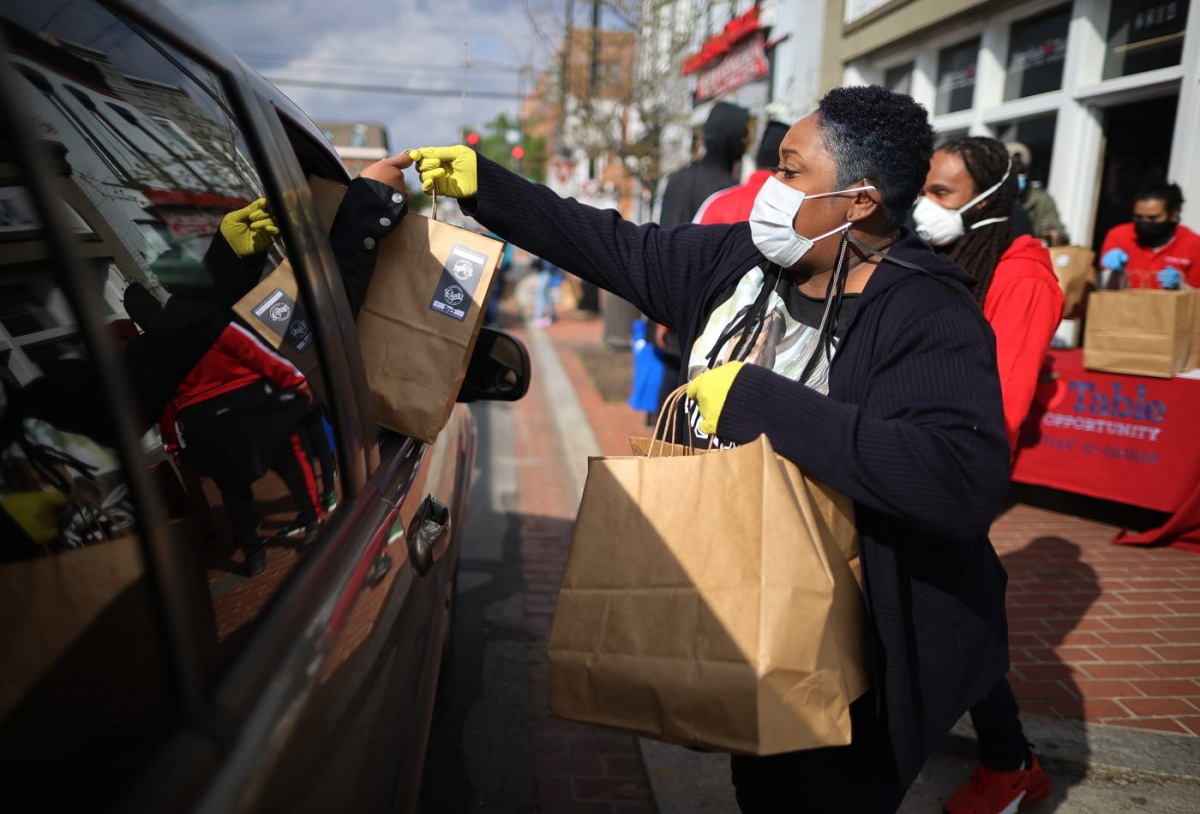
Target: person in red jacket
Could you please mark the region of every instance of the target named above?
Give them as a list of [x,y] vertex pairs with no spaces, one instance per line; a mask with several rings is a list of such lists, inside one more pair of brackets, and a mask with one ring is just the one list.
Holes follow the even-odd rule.
[[1200,235],[1179,223],[1184,198],[1180,189],[1176,184],[1159,181],[1147,184],[1137,193],[1132,222],[1116,226],[1109,230],[1101,247],[1099,267],[1099,283],[1101,288],[1118,288],[1126,285],[1131,288],[1176,289],[1184,287],[1200,288]]
[[[201,473],[212,478],[220,491],[234,536],[244,553],[247,572],[252,577],[266,569],[264,542],[258,533],[252,486],[269,468],[281,475],[297,507],[296,529],[304,531],[306,543],[316,538],[320,516],[314,474],[300,437],[301,421],[313,407],[308,382],[295,366],[271,350],[244,327],[231,322],[175,390],[159,423],[167,449],[182,448]],[[126,311],[139,326],[146,328],[161,318],[159,303],[138,283],[128,287],[123,298]]]
[[[1064,297],[1053,270],[1047,249],[1033,236],[1014,237],[1009,217],[1017,201],[1020,187],[1005,145],[992,138],[971,137],[952,140],[934,153],[923,193],[913,211],[917,233],[941,250],[978,281],[973,292],[994,332],[1006,428],[1010,449],[1015,450],[1021,424],[1031,407],[1041,366],[1063,313]],[[1050,795],[1054,785],[1031,751],[1020,724],[1016,699],[1006,678],[1002,678],[985,699],[970,710],[978,737],[981,761],[970,782],[946,802],[945,809],[949,814],[997,814],[1026,807]]]
[[756,158],[756,170],[744,183],[716,192],[706,199],[692,220],[699,224],[736,223],[747,221],[758,193],[780,161],[779,150],[783,139],[789,129],[788,125],[778,121],[770,121],[765,128]]

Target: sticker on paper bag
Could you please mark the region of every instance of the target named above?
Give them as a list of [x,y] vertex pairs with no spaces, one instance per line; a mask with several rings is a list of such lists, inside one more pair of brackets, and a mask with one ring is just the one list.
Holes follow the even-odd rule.
[[487,256],[455,243],[444,266],[430,305],[430,309],[451,317],[459,321],[464,321],[472,303],[473,296],[483,275],[487,260]]
[[314,340],[302,308],[282,289],[276,288],[252,310],[254,315],[266,326],[299,352],[305,351]]

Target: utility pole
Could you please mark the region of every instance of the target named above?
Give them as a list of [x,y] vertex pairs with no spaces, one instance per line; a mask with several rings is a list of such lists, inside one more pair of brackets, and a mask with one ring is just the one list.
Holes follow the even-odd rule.
[[[588,98],[590,108],[596,104],[600,62],[600,53],[601,35],[600,31],[601,5],[600,0],[593,0],[592,5],[591,36],[591,51]],[[596,157],[590,153],[588,159],[588,178],[594,180],[596,176]]]
[[560,112],[556,126],[555,141],[555,153],[565,156],[569,153],[564,143],[564,135],[569,93],[568,85],[574,11],[574,0],[567,0],[566,7],[566,13],[560,70]]

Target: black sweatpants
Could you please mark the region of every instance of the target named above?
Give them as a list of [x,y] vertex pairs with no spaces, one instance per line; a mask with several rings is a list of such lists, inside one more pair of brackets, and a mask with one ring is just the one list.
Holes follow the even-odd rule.
[[1030,760],[1030,747],[1024,736],[1018,713],[1018,705],[1011,687],[1006,677],[1001,678],[987,696],[970,710],[973,725],[977,734],[981,761],[987,768],[999,771],[1012,771],[1020,769],[1022,764]]

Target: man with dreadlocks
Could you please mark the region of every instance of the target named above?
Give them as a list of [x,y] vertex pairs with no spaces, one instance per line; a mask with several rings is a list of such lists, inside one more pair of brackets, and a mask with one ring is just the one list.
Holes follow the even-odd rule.
[[[1014,238],[1008,216],[1019,196],[1019,187],[1010,156],[1002,143],[992,138],[970,137],[949,141],[934,154],[923,192],[914,209],[916,231],[948,255],[976,280],[973,292],[994,332],[1007,436],[1014,451],[1020,427],[1032,403],[1039,371],[1064,307],[1064,296],[1052,270],[1048,252],[1039,240],[1027,235]],[[948,814],[998,814],[1026,807],[1050,795],[1054,784],[1033,756],[1020,724],[1015,696],[1006,678],[1001,678],[986,698],[970,710],[978,736],[981,761],[970,782],[945,803]]]
[[872,689],[850,706],[852,744],[764,757],[732,756],[732,777],[742,812],[804,811],[813,814],[894,812],[925,761],[963,712],[985,696],[1007,669],[1004,572],[987,535],[1008,485],[1008,460],[992,334],[968,288],[975,280],[902,225],[928,171],[935,136],[926,111],[910,97],[875,86],[832,89],[814,112],[793,125],[780,144],[778,165],[755,199],[748,222],[726,225],[640,226],[537,187],[462,145],[412,150],[424,188],[460,199],[461,209],[506,239],[614,292],[679,335],[693,407],[685,429],[716,436],[726,444],[746,444],[765,434],[778,454],[853,499],[870,629]]
[[952,140],[935,151],[923,192],[913,212],[916,232],[946,254],[975,279],[973,293],[996,336],[996,349],[1008,441],[1014,452],[1020,428],[1032,404],[1039,371],[1061,317],[1065,300],[1044,245],[1028,234],[1015,238],[1009,217],[1019,197],[1019,188],[1011,160],[1003,144],[992,138],[970,137]]

